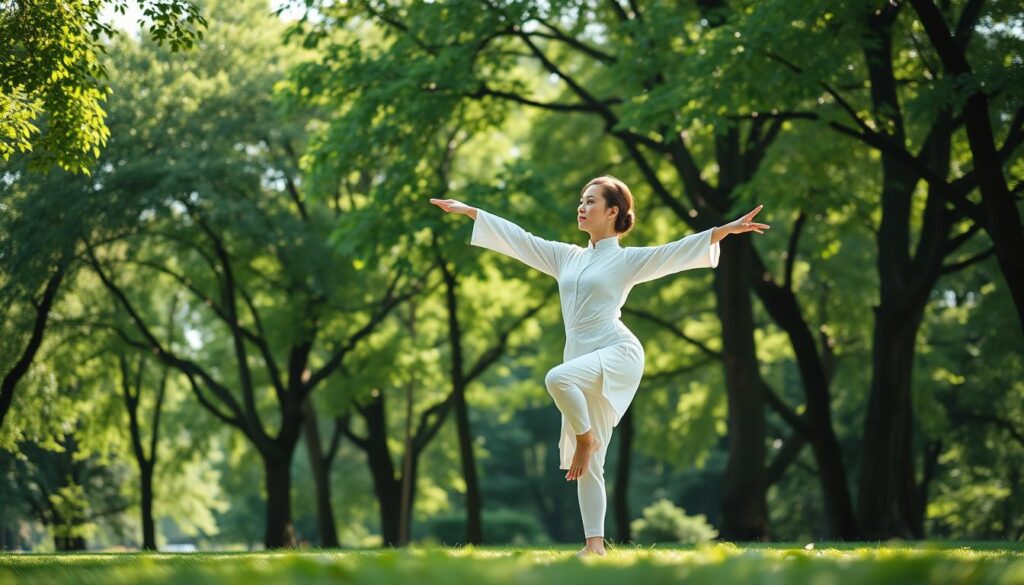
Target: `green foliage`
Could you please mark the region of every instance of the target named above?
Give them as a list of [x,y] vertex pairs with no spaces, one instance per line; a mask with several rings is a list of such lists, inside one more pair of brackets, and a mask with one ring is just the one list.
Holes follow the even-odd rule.
[[[116,32],[101,19],[103,7],[112,6],[115,12],[126,13],[127,0],[103,0],[41,1],[5,0],[0,3],[0,38],[4,39],[0,60],[0,160],[9,160],[13,154],[32,151],[31,168],[43,171],[55,164],[64,170],[88,174],[110,135],[102,105],[111,91],[106,82],[108,74],[100,56],[106,52],[105,39]],[[172,50],[190,48],[196,39],[201,39],[205,20],[192,0],[139,0],[142,12],[150,21],[149,33],[159,44],[168,41]]]
[[688,516],[683,508],[677,506],[667,499],[663,498],[652,504],[644,509],[642,518],[632,521],[631,528],[636,542],[645,544],[661,542],[692,544],[708,541],[718,537],[718,532],[706,522],[704,515]]
[[72,481],[66,485],[59,487],[55,493],[49,495],[49,503],[57,520],[52,529],[55,538],[70,541],[76,539],[90,539],[97,529],[96,523],[83,520],[89,516],[89,502],[86,496],[84,487]]

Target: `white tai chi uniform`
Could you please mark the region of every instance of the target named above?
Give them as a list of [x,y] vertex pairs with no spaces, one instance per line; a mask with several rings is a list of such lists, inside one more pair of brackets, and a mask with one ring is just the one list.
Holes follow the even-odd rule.
[[578,479],[578,493],[585,536],[603,536],[606,500],[603,466],[613,427],[617,425],[634,397],[644,370],[644,350],[638,339],[621,321],[621,308],[634,285],[688,269],[718,266],[720,243],[711,244],[712,228],[660,246],[621,247],[617,235],[604,237],[595,244],[588,241],[587,247],[544,239],[497,215],[478,209],[470,244],[503,253],[555,278],[558,283],[566,340],[562,363],[549,371],[545,378],[545,385],[562,414],[559,445],[560,469],[569,469],[576,446],[576,435],[593,429],[600,446],[591,457],[589,467]]

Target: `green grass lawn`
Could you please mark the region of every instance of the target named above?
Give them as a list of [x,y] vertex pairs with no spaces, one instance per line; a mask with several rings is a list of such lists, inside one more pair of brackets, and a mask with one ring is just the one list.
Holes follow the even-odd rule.
[[59,555],[0,554],[0,585],[84,583],[107,584],[278,584],[358,583],[379,584],[475,584],[648,585],[683,582],[715,585],[738,584],[884,584],[973,583],[1024,585],[1024,543],[986,542],[925,542],[869,545],[862,543],[815,543],[811,549],[796,543],[741,545],[722,543],[694,547],[652,546],[608,546],[608,556],[577,559],[573,554],[580,546],[530,547],[444,547],[415,545],[402,549],[324,550],[289,552],[166,554],[83,553]]

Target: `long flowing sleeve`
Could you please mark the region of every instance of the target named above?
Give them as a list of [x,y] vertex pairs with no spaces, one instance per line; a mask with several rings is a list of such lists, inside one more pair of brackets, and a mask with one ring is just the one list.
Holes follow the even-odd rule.
[[645,282],[682,271],[697,268],[715,268],[718,264],[720,253],[720,242],[711,243],[712,227],[706,230],[663,245],[643,247],[628,247],[624,249],[628,255],[626,265],[629,272],[628,277],[633,284]]
[[544,273],[557,278],[565,259],[572,248],[572,244],[543,239],[528,232],[514,223],[482,209],[477,209],[470,244],[496,251],[516,259]]

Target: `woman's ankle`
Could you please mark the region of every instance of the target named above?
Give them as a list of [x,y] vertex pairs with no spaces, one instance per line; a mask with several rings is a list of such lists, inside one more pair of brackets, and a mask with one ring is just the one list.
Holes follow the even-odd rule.
[[588,429],[588,430],[581,434],[576,435],[577,442],[589,444],[596,440],[596,435],[592,429]]

